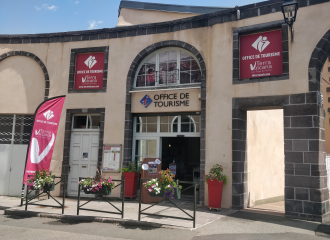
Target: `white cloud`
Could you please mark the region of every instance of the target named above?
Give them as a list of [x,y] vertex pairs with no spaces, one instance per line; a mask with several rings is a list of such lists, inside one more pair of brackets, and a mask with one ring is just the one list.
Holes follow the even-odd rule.
[[75,1],[74,4],[79,4],[79,1]]
[[89,24],[89,28],[87,29],[95,29],[96,28],[98,24],[102,24],[104,22],[100,21],[97,21],[93,20],[88,22]]
[[40,7],[35,6],[36,10],[39,10],[43,9],[56,11],[58,8],[58,6],[53,5],[49,6],[48,4],[44,4]]

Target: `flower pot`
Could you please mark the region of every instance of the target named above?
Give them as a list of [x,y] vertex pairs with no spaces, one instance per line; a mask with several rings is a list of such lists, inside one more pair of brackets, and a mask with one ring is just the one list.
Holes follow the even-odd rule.
[[83,189],[85,193],[86,194],[90,194],[105,195],[111,195],[111,190],[113,190],[109,187],[105,187],[106,186],[102,187],[99,191],[92,192],[94,191],[87,191],[87,188],[85,188]]
[[138,179],[139,173],[137,172],[124,172],[123,175],[124,175],[125,185],[125,197],[136,197],[137,195]]
[[157,194],[153,192],[148,192],[151,197],[164,197],[165,192],[164,188],[161,188],[160,193]]
[[[160,197],[164,198],[165,196],[165,190],[166,189],[162,188],[159,194],[154,194],[156,193],[149,192],[149,195],[152,197]],[[181,199],[181,189],[177,188],[175,188],[174,191],[174,198],[177,199]]]
[[54,191],[55,185],[55,183],[50,184],[52,185],[45,185],[43,188],[43,192],[52,191]]
[[221,209],[221,205],[223,186],[223,181],[222,181],[207,179],[208,188],[208,192],[209,208]]
[[181,189],[177,188],[175,188],[175,199],[181,199]]

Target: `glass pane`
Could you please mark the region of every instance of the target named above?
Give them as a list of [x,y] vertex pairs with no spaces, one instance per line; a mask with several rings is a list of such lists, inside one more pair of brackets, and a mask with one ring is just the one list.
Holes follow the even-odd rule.
[[195,126],[196,132],[200,132],[200,123],[195,123]]
[[183,84],[190,83],[190,76],[189,72],[181,72],[180,75],[180,84]]
[[147,123],[147,117],[137,117],[137,123]]
[[139,165],[137,166],[141,166],[143,158],[140,156],[136,156],[135,158],[135,162]]
[[168,123],[169,119],[169,117],[167,116],[160,116],[160,123]]
[[149,157],[158,157],[156,156],[157,152],[157,140],[144,140],[142,141],[146,141],[146,156]]
[[149,57],[146,61],[146,63],[156,63],[156,54],[153,54],[153,55]]
[[154,64],[147,64],[145,65],[146,69],[146,74],[154,74],[155,73],[156,65]]
[[167,77],[167,71],[160,71],[159,74],[159,84],[166,84],[167,80],[166,75]]
[[139,157],[142,153],[142,144],[141,140],[136,140],[135,153],[135,155],[139,155]]
[[147,131],[148,133],[153,132],[157,132],[157,124],[148,124],[147,127]]
[[159,55],[159,59],[160,63],[168,62],[168,51],[163,51],[165,52],[161,52]]
[[[15,128],[14,139],[14,144],[29,144],[31,136],[32,127],[34,118],[33,119],[33,115],[16,115],[16,120],[14,130]],[[12,137],[12,133],[13,115],[0,115],[0,122],[3,124],[0,124],[0,144],[2,143],[6,143],[6,142],[10,143]],[[42,136],[51,139],[51,133],[47,133],[47,131],[42,132]],[[8,131],[4,130],[8,128]],[[3,119],[4,121],[1,120]]]
[[169,59],[168,60],[173,62],[174,60],[176,63],[177,59],[177,51],[169,51]]
[[181,118],[181,123],[188,123],[192,120],[190,120],[190,116],[186,115],[182,115]]
[[175,117],[171,123],[171,132],[178,132],[178,117]]
[[146,132],[146,124],[136,124],[136,132]]
[[191,83],[201,82],[201,72],[199,71],[191,71]]
[[182,71],[186,71],[190,70],[190,60],[186,61],[181,61],[180,64],[180,70]]
[[178,69],[177,68],[177,62],[171,62],[169,63],[168,64],[168,70],[171,71]]
[[74,116],[74,121],[73,128],[76,129],[86,129],[87,116]]
[[147,117],[147,121],[148,125],[150,123],[157,123],[157,117],[156,116],[154,117]]
[[192,59],[191,55],[188,53],[184,51],[180,51],[180,60],[185,60]]
[[151,75],[146,75],[146,86],[155,86],[155,73]]
[[178,76],[177,71],[170,71],[168,72],[167,73],[167,83],[171,84],[175,83],[176,85]]
[[100,118],[102,117],[98,116],[88,116],[90,117],[89,120],[91,124],[89,124],[89,126],[91,125],[91,128],[94,129],[99,129],[100,127]]
[[190,124],[189,123],[187,124],[181,124],[181,132],[190,132]]
[[159,66],[159,71],[167,71],[167,65],[169,64],[165,63],[160,63]]
[[174,122],[177,118],[179,116],[169,116],[169,123],[170,123]]
[[191,70],[200,70],[199,66],[195,60],[193,59],[191,62]]
[[138,75],[141,75],[145,74],[145,65],[143,65],[140,69]]
[[200,122],[200,115],[192,115],[190,117],[193,119],[190,119],[194,121],[192,122]]
[[160,124],[160,132],[168,132],[168,128],[169,124]]
[[145,76],[144,75],[142,76],[138,76],[136,82],[136,87],[144,87],[145,85]]

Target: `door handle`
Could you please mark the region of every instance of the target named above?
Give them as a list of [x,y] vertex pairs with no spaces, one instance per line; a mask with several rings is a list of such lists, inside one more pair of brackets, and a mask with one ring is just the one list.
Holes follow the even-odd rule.
[[87,168],[87,166],[82,166],[82,168]]
[[69,164],[69,173],[71,170],[71,166]]

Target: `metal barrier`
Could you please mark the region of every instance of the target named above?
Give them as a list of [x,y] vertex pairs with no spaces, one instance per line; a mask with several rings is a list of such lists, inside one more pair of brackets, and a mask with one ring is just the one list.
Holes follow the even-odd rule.
[[[174,218],[175,219],[188,220],[193,221],[193,228],[195,228],[196,220],[196,190],[197,184],[194,182],[182,181],[178,181],[179,184],[191,184],[191,186],[181,190],[181,193],[191,188],[194,188],[194,205],[193,216],[192,216],[172,201],[168,198],[164,198],[161,202],[156,203],[142,210],[141,209],[142,192],[143,184],[144,181],[149,181],[152,179],[141,178],[140,181],[140,189],[139,206],[138,221],[140,221],[141,215],[155,216],[160,217]],[[165,201],[167,200],[168,201],[177,208],[189,216],[189,218],[179,217],[164,215],[148,213],[145,213],[144,211]]]
[[[62,182],[64,183],[63,192],[62,203],[61,203],[54,198],[50,193],[50,191],[48,191],[42,190],[42,192],[32,198],[28,199],[29,194],[33,191],[31,190],[30,192],[29,190],[26,183],[25,209],[26,212],[27,210],[28,205],[37,205],[47,207],[51,207],[62,208],[62,214],[64,214],[65,201],[65,197],[67,180],[67,176],[63,176],[59,177],[55,177],[55,181],[57,179],[62,179],[56,183],[55,182],[55,186],[60,183]],[[33,203],[31,203],[32,200],[36,198],[41,196],[44,192],[45,193],[48,195],[48,199],[51,197],[53,200],[59,204],[59,206],[55,205],[48,205]],[[28,175],[28,177],[33,176],[35,175]]]
[[[96,195],[95,193],[96,197],[92,199],[81,205],[80,204],[80,197],[81,187],[79,183],[78,186],[78,194],[77,211],[77,215],[79,215],[79,210],[83,210],[90,211],[115,214],[120,214],[122,219],[123,217],[124,219],[124,209],[125,191],[125,181],[122,175],[121,180],[113,180],[111,181],[117,182],[121,182],[121,183],[115,186],[114,189],[118,187],[118,186],[122,186],[121,194],[122,196],[121,201],[122,199],[122,209],[120,210],[109,201],[101,195],[97,195],[97,192]],[[88,203],[97,199],[99,198],[104,200],[107,202],[117,210],[119,212],[114,212],[98,210],[93,209],[81,208]],[[79,182],[83,179],[87,179],[85,178],[79,177]]]

